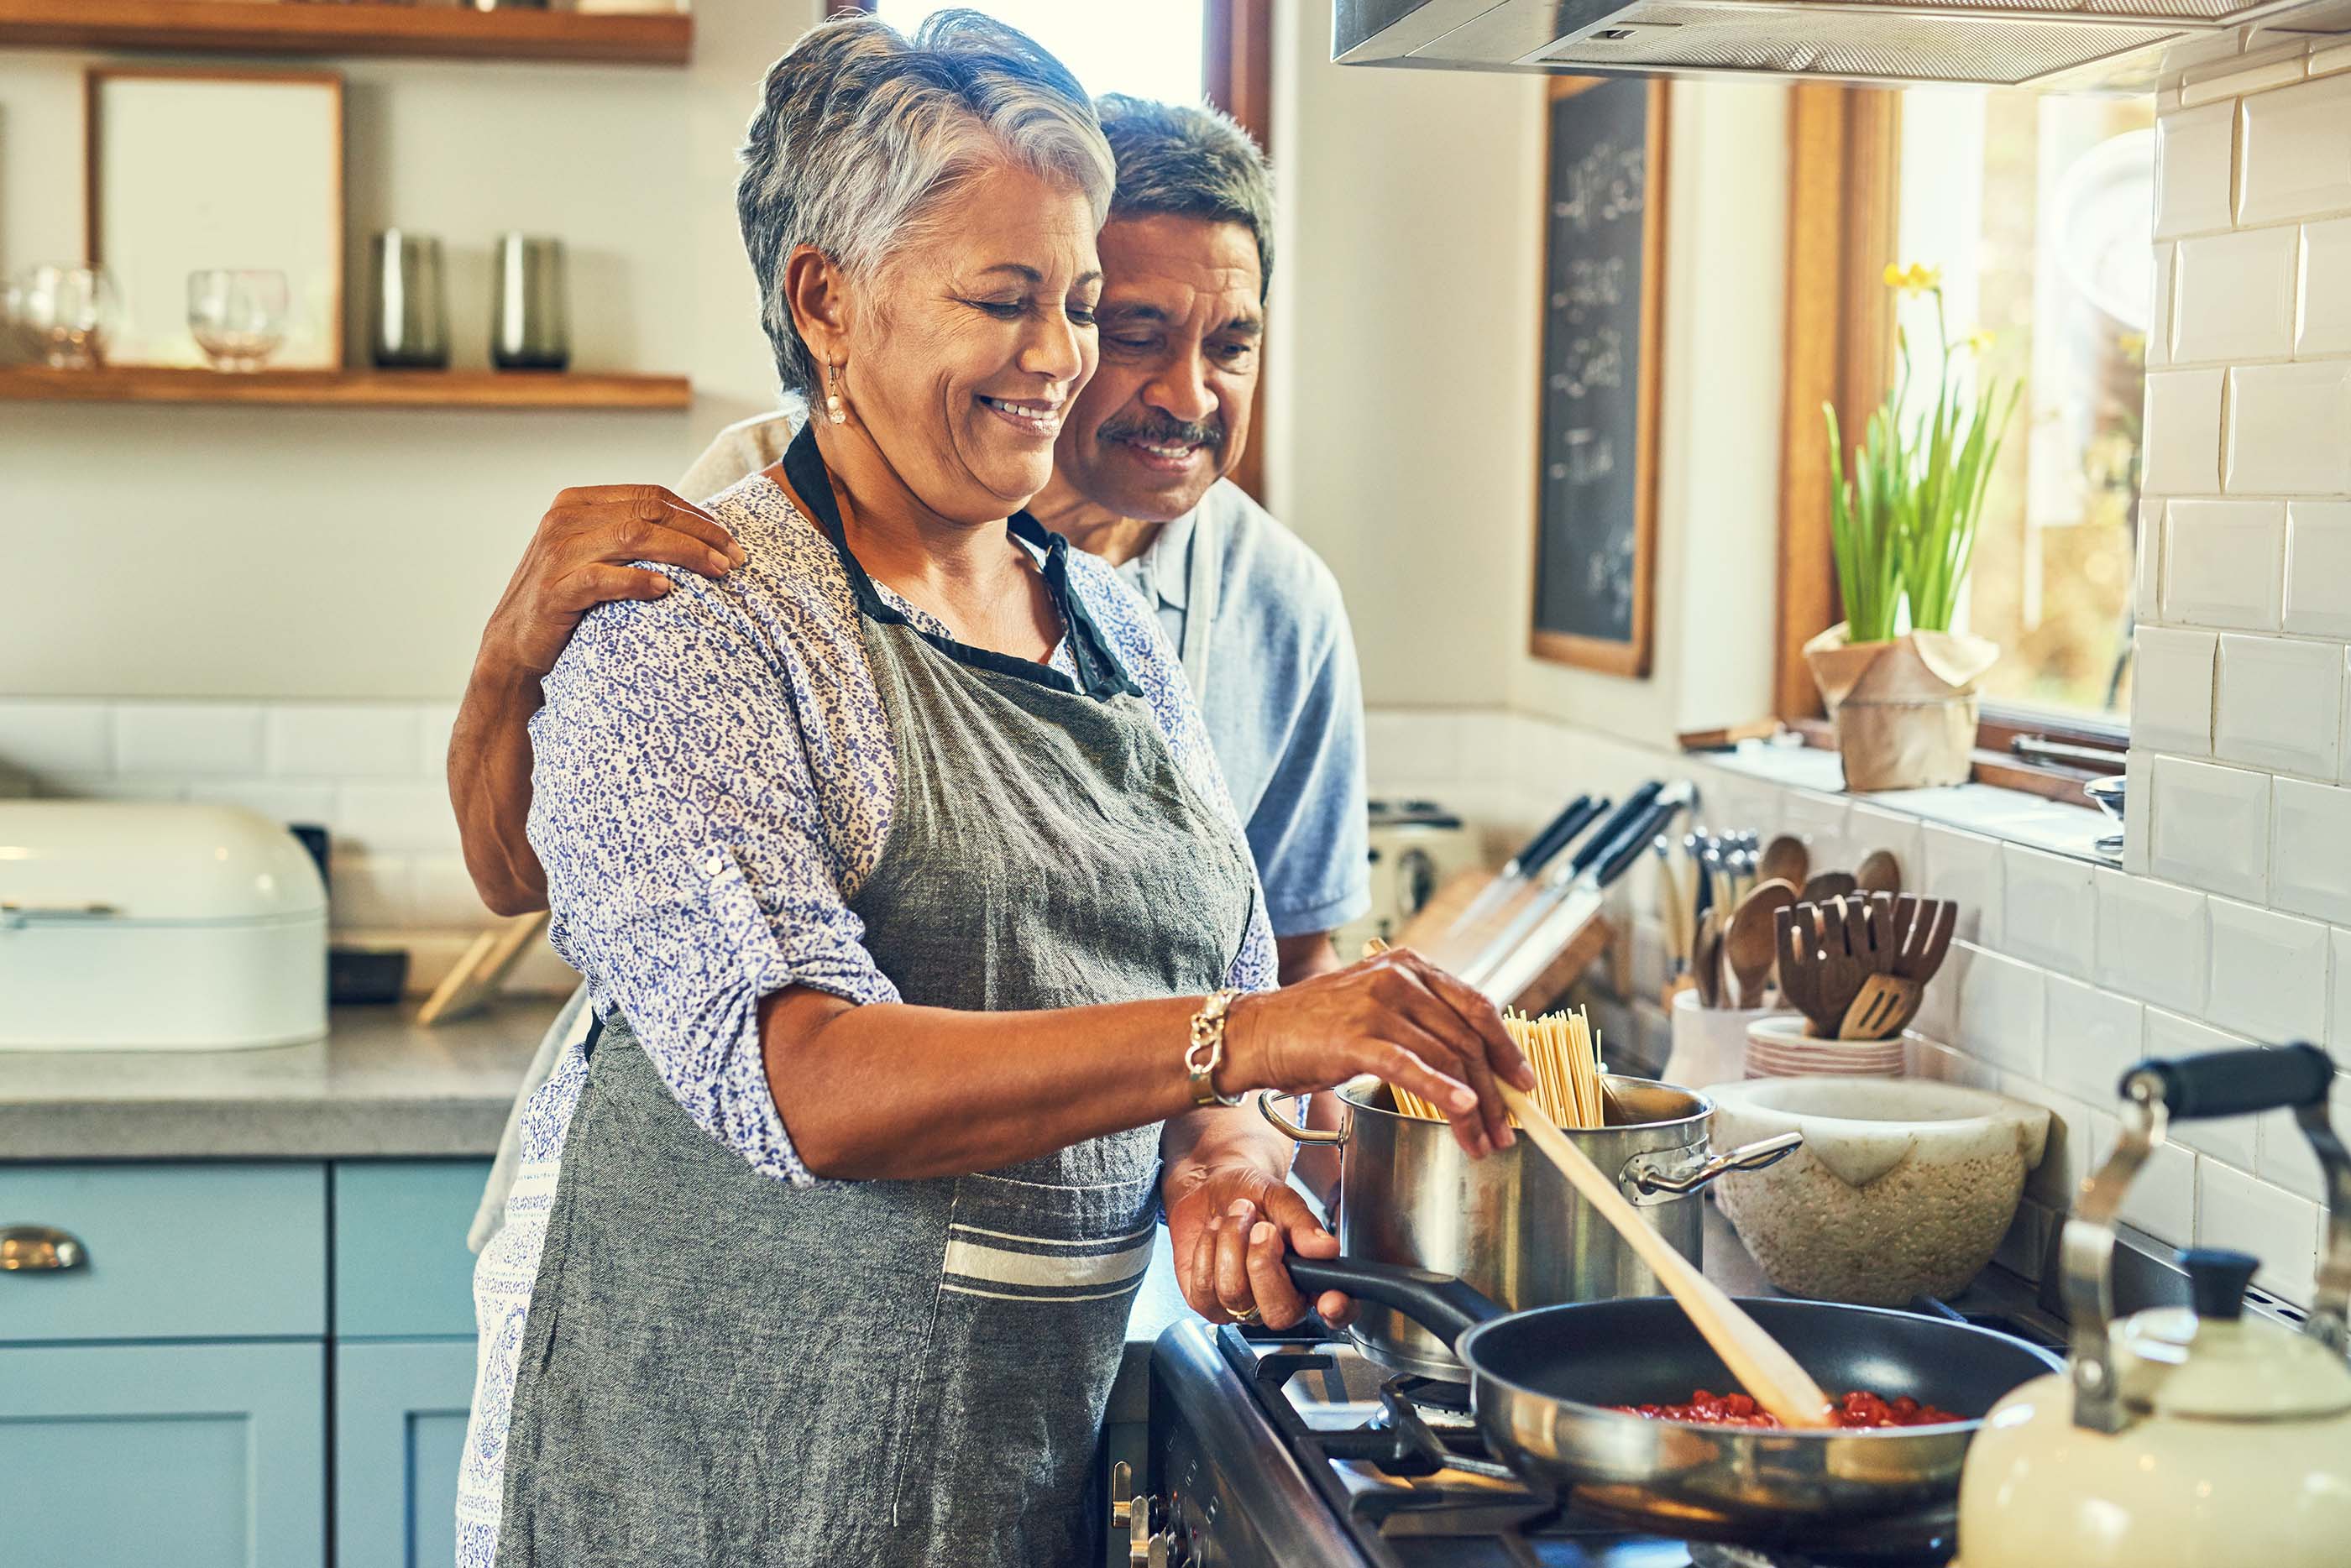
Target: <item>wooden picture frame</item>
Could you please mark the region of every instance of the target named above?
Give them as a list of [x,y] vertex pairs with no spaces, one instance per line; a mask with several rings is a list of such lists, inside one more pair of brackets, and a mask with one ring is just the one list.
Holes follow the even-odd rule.
[[[1542,384],[1537,393],[1537,458],[1533,478],[1533,592],[1531,604],[1530,651],[1534,657],[1626,678],[1646,679],[1650,671],[1653,639],[1659,405],[1664,305],[1667,184],[1669,171],[1668,82],[1652,79],[1640,84],[1646,88],[1639,315],[1635,336],[1637,362],[1631,393],[1634,418],[1629,635],[1622,639],[1544,627],[1541,609],[1546,580],[1547,486],[1552,460],[1551,409]],[[1546,324],[1539,377],[1549,376],[1554,224],[1552,216],[1562,199],[1554,182],[1562,175],[1553,158],[1554,123],[1560,103],[1604,86],[1625,84],[1629,78],[1558,78],[1549,86],[1544,132],[1545,252],[1538,280],[1537,319]]]
[[89,265],[107,266],[122,295],[127,324],[107,353],[109,365],[207,366],[186,324],[187,274],[211,267],[277,268],[288,274],[290,309],[286,339],[266,362],[271,369],[340,369],[344,348],[344,82],[340,73],[99,66],[87,68],[84,78],[85,252]]

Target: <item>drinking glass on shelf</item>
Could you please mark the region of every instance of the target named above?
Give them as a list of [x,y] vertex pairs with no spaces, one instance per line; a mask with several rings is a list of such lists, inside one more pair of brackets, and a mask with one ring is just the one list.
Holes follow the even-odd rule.
[[191,273],[188,281],[188,323],[196,342],[220,370],[239,371],[257,369],[283,343],[289,314],[289,284],[282,270],[209,269]]
[[111,277],[101,268],[58,264],[35,265],[19,280],[16,311],[18,334],[26,348],[51,367],[61,369],[95,369],[102,363],[107,342],[120,322],[120,298]]

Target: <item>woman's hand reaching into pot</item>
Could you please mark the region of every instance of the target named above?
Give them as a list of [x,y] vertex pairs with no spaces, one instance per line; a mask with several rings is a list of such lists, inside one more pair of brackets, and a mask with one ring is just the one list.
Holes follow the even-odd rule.
[[1349,967],[1280,989],[1238,998],[1228,1014],[1223,1084],[1299,1094],[1327,1090],[1367,1073],[1416,1094],[1444,1111],[1465,1151],[1478,1158],[1514,1141],[1497,1080],[1530,1092],[1536,1086],[1533,1073],[1508,1033],[1492,1002],[1407,948],[1381,951]]

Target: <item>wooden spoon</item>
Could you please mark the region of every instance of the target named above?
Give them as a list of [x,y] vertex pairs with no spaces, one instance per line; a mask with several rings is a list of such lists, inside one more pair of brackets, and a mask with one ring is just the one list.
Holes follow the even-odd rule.
[[1857,888],[1856,878],[1849,872],[1829,871],[1813,876],[1802,888],[1801,901],[1823,906],[1855,891]]
[[1517,1088],[1503,1083],[1500,1091],[1530,1138],[1586,1200],[1632,1247],[1746,1390],[1787,1428],[1821,1428],[1830,1425],[1828,1397],[1792,1355],[1642,1219],[1613,1182]]
[[1723,935],[1719,909],[1708,909],[1699,916],[1692,959],[1692,972],[1702,1007],[1714,1008],[1720,1005]]
[[1862,860],[1854,876],[1859,890],[1867,893],[1899,894],[1902,885],[1900,863],[1892,852],[1881,848],[1872,852]]
[[1761,883],[1739,904],[1724,939],[1723,951],[1734,981],[1733,1006],[1749,1010],[1761,1005],[1764,985],[1777,964],[1776,926],[1778,912],[1796,902],[1796,889],[1784,881],[1773,879]]
[[1771,841],[1762,853],[1758,874],[1761,878],[1783,880],[1801,889],[1808,879],[1810,867],[1808,848],[1803,840],[1792,835],[1781,835]]

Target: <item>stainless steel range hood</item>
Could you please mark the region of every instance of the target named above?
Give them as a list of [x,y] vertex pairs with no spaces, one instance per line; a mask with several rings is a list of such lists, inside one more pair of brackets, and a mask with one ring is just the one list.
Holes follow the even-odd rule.
[[1827,78],[1894,84],[1954,83],[2099,91],[2149,90],[2166,60],[2237,50],[2237,29],[2258,26],[2266,39],[2351,33],[2351,0],[1335,0],[1333,57],[1341,63],[1581,75],[1668,75]]

